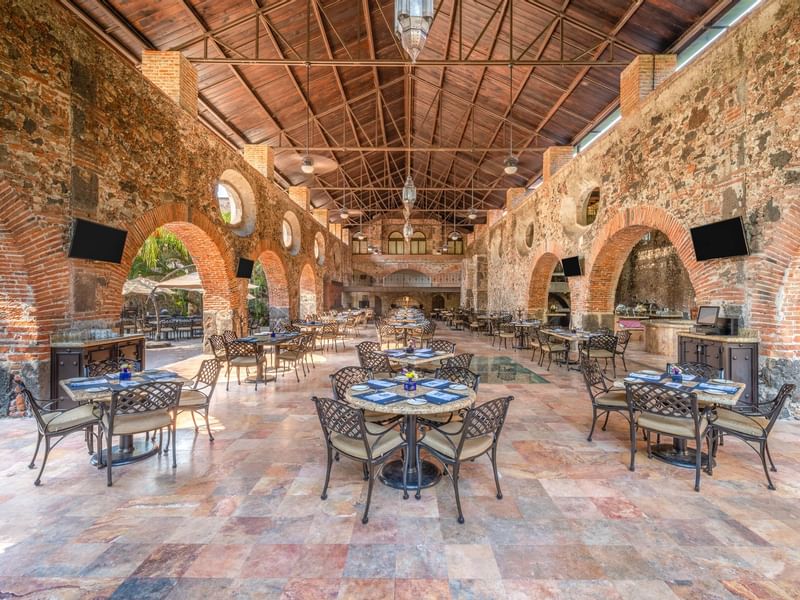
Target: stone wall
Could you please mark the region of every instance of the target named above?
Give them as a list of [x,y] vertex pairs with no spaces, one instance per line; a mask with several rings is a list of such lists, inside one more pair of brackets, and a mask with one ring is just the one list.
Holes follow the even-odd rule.
[[[311,271],[318,304],[321,308],[323,280],[342,281],[350,269],[350,249],[294,202],[269,177],[272,169],[256,160],[266,154],[252,151],[249,162],[199,123],[193,111],[190,95],[192,73],[179,61],[178,97],[171,97],[94,36],[63,7],[49,0],[19,0],[5,3],[0,15],[0,249],[3,253],[0,276],[4,294],[0,304],[0,371],[21,370],[32,389],[46,394],[50,334],[63,328],[105,325],[117,320],[122,304],[121,289],[133,259],[146,237],[163,225],[185,241],[204,283],[207,333],[229,327],[246,308],[246,280],[233,277],[237,256],[269,261],[270,294],[295,317],[300,305],[299,275],[306,264]],[[72,217],[84,217],[129,231],[121,265],[66,259]],[[215,199],[215,185],[222,177],[233,185],[246,207],[243,227],[230,227],[222,221]],[[288,252],[280,243],[281,217],[289,211],[297,216],[300,246]],[[316,261],[312,253],[315,235],[324,235],[325,261]]]
[[637,302],[654,302],[663,308],[667,308],[680,312],[684,311],[689,312],[694,308],[694,292],[686,269],[681,262],[676,250],[665,235],[658,231],[653,231],[648,239],[644,239],[636,244],[625,261],[618,282],[615,295],[615,304],[624,304],[628,306],[635,306]]
[[[585,325],[610,323],[619,275],[630,251],[646,232],[659,229],[673,244],[695,291],[697,303],[721,304],[729,315],[741,316],[744,325],[757,329],[761,337],[762,395],[771,396],[782,382],[800,373],[800,319],[797,271],[800,257],[800,130],[795,122],[800,111],[800,4],[794,0],[767,0],[688,66],[668,78],[628,113],[611,131],[559,169],[504,218],[482,232],[469,249],[472,255],[486,256],[488,263],[488,308],[515,308],[527,304],[531,310],[543,309],[543,285],[559,258],[578,255],[584,258],[584,277],[570,278],[571,299],[576,321]],[[751,256],[699,262],[695,261],[688,228],[736,215],[744,217]],[[601,197],[598,218],[591,226],[578,225],[577,214],[587,193],[599,185]],[[535,239],[530,248],[524,240],[528,224],[534,225]]]

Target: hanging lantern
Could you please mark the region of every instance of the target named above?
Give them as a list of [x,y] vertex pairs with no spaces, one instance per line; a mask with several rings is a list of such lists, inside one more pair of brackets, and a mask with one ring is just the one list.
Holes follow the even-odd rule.
[[353,238],[357,240],[361,240],[365,238],[365,235],[362,230],[359,229],[356,233],[353,234]]
[[449,237],[452,240],[457,240],[461,238],[461,233],[454,229],[451,233]]
[[408,175],[403,188],[402,193],[402,200],[405,205],[409,207],[413,206],[416,200],[416,188],[413,181],[412,177]]
[[470,220],[476,220],[478,216],[477,212],[474,208],[470,208],[467,218]]
[[303,157],[301,164],[301,171],[306,174],[313,174],[315,169],[314,161],[312,157],[308,155]]
[[340,216],[341,220],[348,220],[350,216],[349,212],[346,208],[342,208],[340,212]]
[[516,173],[518,169],[519,162],[517,158],[510,154],[504,161],[504,170],[506,174],[512,175]]
[[414,63],[424,47],[434,17],[433,0],[395,0],[395,32],[399,36],[402,45],[411,58]]
[[414,233],[414,230],[412,226],[409,221],[406,221],[403,227],[402,233],[404,238],[406,242],[409,242]]

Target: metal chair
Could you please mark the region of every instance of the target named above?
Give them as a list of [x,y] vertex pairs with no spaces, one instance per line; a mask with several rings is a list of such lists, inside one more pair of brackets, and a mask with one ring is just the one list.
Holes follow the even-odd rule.
[[460,367],[464,368],[469,369],[473,358],[475,354],[467,353],[462,353],[446,359],[443,359],[440,363],[442,367]]
[[616,377],[616,367],[615,358],[618,341],[615,335],[604,333],[599,334],[593,334],[584,342],[581,345],[579,354],[586,356],[589,359],[604,359],[606,369],[610,359],[611,359],[613,376]]
[[627,330],[622,330],[617,333],[617,344],[614,351],[615,356],[619,356],[621,358],[624,370],[627,371],[627,366],[625,360],[625,354],[632,335],[631,331]]
[[702,460],[702,443],[705,439],[711,455],[711,446],[709,421],[710,407],[699,409],[696,394],[681,391],[656,383],[637,383],[625,382],[630,426],[630,471],[635,471],[636,437],[637,427],[644,430],[647,448],[648,458],[652,458],[650,435],[653,431],[676,438],[691,440],[696,443],[695,491],[699,491]]
[[445,367],[441,367],[435,371],[435,378],[442,379],[456,383],[463,384],[477,392],[480,381],[480,375],[464,367],[454,366],[449,366]]
[[450,341],[442,339],[434,339],[429,342],[429,349],[435,352],[443,352],[451,354],[455,353],[456,344]]
[[[368,490],[362,523],[367,523],[376,469],[405,444],[399,432],[391,425],[386,427],[365,421],[364,412],[334,399],[313,397],[325,440],[327,455],[327,464],[325,480],[321,496],[322,501],[326,499],[334,455],[343,455],[364,465],[368,482]],[[406,468],[409,457],[405,454],[403,460],[404,464],[403,473],[407,472]]]
[[118,361],[111,359],[104,359],[106,360],[95,361],[87,363],[85,367],[85,375],[88,377],[97,377],[119,372],[120,368],[120,364]]
[[609,390],[606,378],[596,359],[591,360],[582,355],[581,360],[581,371],[592,403],[592,424],[587,441],[591,442],[598,417],[605,414],[605,420],[601,430],[605,431],[609,417],[612,412],[620,414],[628,420],[628,410],[627,395],[625,390]]
[[[227,361],[226,386],[226,391],[229,390],[229,375],[232,368],[236,367],[237,383],[241,386],[240,375],[240,368],[244,367],[247,371],[251,367],[258,367],[258,365],[263,359],[263,355],[256,343],[243,341],[236,339],[225,344],[226,357]],[[258,383],[256,380],[255,385],[255,390],[257,390]]]
[[558,338],[553,338],[544,332],[538,331],[538,337],[540,350],[541,350],[539,362],[539,366],[543,366],[545,356],[549,357],[546,369],[549,371],[551,365],[554,357],[556,358],[556,362],[567,362],[569,354],[569,342]]
[[[472,461],[484,454],[490,453],[491,460],[496,487],[496,498],[503,499],[497,468],[497,446],[512,396],[495,399],[470,409],[465,414],[463,421],[448,423],[438,427],[432,426],[424,432],[418,442],[418,448],[424,448],[443,463],[446,467],[450,466],[450,475],[453,483],[459,523],[465,523],[460,502],[458,482],[463,461]],[[420,497],[420,479],[419,452],[416,457],[417,465],[418,483],[416,497]]]
[[[35,452],[28,468],[33,470],[42,440],[45,440],[45,451],[41,466],[34,484],[39,487],[50,451],[69,434],[81,431],[85,432],[90,452],[92,448],[88,441],[94,434],[94,426],[99,424],[99,414],[92,404],[86,404],[65,410],[49,409],[48,406],[53,403],[42,403],[31,394],[29,390],[23,389],[19,391],[24,397],[36,421],[38,434]],[[99,451],[102,454],[102,437],[97,435]],[[50,444],[54,438],[55,442]]]
[[181,384],[172,382],[150,382],[113,392],[109,407],[104,406],[99,425],[106,437],[108,450],[105,462],[107,470],[107,485],[112,486],[112,459],[110,450],[112,446],[112,437],[118,435],[131,435],[169,428],[171,432],[173,462],[172,467],[177,468],[175,436],[176,432],[175,410],[179,403],[181,392]]
[[673,366],[677,367],[684,373],[708,379],[716,378],[720,376],[720,370],[706,363],[690,362],[684,362],[682,363],[677,363]]
[[[730,409],[718,407],[711,418],[712,442],[712,456],[716,456],[722,434],[738,437],[759,454],[764,472],[768,483],[768,489],[772,490],[776,489],[771,479],[766,462],[768,458],[770,465],[770,470],[777,471],[769,451],[768,442],[768,437],[784,406],[794,392],[796,386],[792,384],[784,384],[772,400],[756,404],[751,407]],[[758,443],[758,450],[754,445]]]
[[224,330],[222,334],[222,336],[223,340],[227,343],[229,343],[237,339],[238,339],[238,337],[234,331],[230,330]]
[[210,441],[214,441],[209,422],[209,412],[210,404],[222,366],[216,358],[203,360],[197,373],[190,383],[184,384],[175,414],[190,410],[196,433],[199,429],[195,417],[195,412],[204,417]]
[[297,365],[299,362],[306,377],[305,362],[305,355],[308,350],[308,344],[311,339],[307,334],[301,334],[290,342],[282,345],[281,347],[276,347],[275,355],[276,363],[276,372],[282,362],[292,364],[298,384],[300,381],[297,369]]

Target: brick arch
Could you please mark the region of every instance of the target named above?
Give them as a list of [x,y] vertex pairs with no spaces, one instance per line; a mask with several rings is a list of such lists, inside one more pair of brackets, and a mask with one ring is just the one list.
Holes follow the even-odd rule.
[[758,330],[760,337],[762,354],[775,358],[800,359],[800,272],[800,205],[794,203],[783,207],[779,220],[764,230],[765,238],[760,249],[749,260],[753,261],[751,269],[755,275],[748,278],[748,290],[751,295],[750,312],[746,321],[749,327]]
[[617,283],[624,263],[633,248],[649,230],[659,230],[670,240],[689,275],[698,303],[712,301],[716,303],[725,301],[739,304],[743,302],[743,290],[724,284],[713,265],[696,261],[688,228],[673,215],[658,207],[650,206],[637,206],[618,210],[598,231],[585,262],[586,276],[584,287],[586,312],[613,313]]
[[298,317],[302,319],[310,315],[316,314],[318,309],[319,303],[318,301],[319,297],[317,287],[317,278],[311,265],[307,262],[302,268],[298,282],[299,296]]
[[128,237],[120,265],[108,269],[107,303],[102,311],[110,318],[116,318],[122,305],[122,287],[136,255],[148,236],[161,226],[175,234],[185,245],[196,267],[205,291],[203,299],[204,317],[204,328],[206,335],[226,329],[233,329],[234,311],[244,311],[243,286],[234,277],[233,266],[235,261],[232,246],[226,239],[225,234],[210,218],[196,210],[190,211],[187,205],[171,203],[160,206],[143,214],[128,226]]
[[548,247],[539,250],[535,256],[529,282],[528,291],[528,311],[543,318],[547,310],[549,289],[553,273],[560,261],[563,253],[559,247]]
[[287,318],[290,314],[290,307],[289,288],[286,267],[282,255],[262,244],[260,252],[257,259],[261,264],[264,270],[267,281],[270,319]]

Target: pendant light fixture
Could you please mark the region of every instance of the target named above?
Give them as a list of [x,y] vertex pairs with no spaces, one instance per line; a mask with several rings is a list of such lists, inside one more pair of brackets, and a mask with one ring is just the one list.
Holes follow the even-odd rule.
[[[477,219],[478,214],[474,206],[474,178],[476,169],[471,169],[470,178],[470,196],[471,200],[470,207],[467,217],[468,219],[473,221]],[[472,126],[471,137],[471,142],[474,153],[474,138],[475,134],[474,127],[474,114],[473,112]]]
[[362,218],[360,214],[359,216],[359,227],[357,231],[353,235],[353,239],[357,240],[361,240],[365,238],[365,234],[363,232]]
[[[310,102],[306,102],[306,151],[301,163],[301,171],[306,174],[313,174],[315,169],[313,158],[309,155],[310,137]],[[306,63],[306,87],[309,99],[311,95],[310,80],[310,63]]]
[[407,220],[406,220],[403,227],[402,232],[403,237],[406,242],[410,242],[412,235],[413,237],[414,231],[412,224]]
[[402,192],[402,200],[405,206],[409,207],[409,209],[413,206],[416,200],[416,188],[412,178],[410,174],[408,174]]
[[513,65],[509,64],[509,117],[507,122],[509,127],[510,136],[509,155],[504,161],[504,170],[506,174],[511,175],[517,173],[519,161],[513,154],[513,124],[511,118],[512,118],[513,98]]
[[433,7],[433,0],[395,0],[395,31],[401,41],[402,46],[411,58],[412,63],[416,61],[424,46],[432,24],[434,14]]
[[449,238],[454,241],[459,239],[461,238],[461,234],[457,231],[456,226],[456,213],[454,209],[453,216],[453,230],[450,235]]

